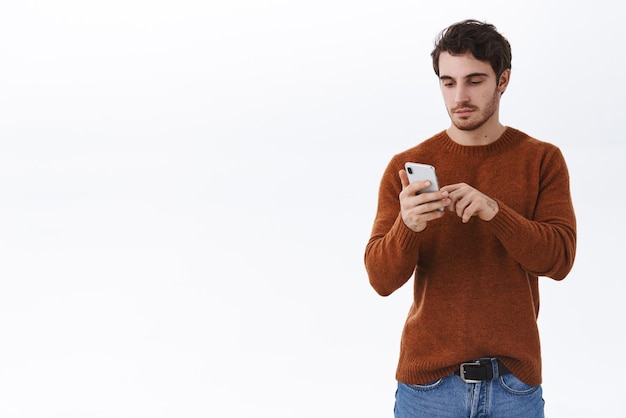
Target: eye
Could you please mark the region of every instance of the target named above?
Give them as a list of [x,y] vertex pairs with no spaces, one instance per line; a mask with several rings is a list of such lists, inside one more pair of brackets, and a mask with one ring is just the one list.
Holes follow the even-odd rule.
[[484,77],[472,77],[468,78],[468,84],[471,85],[478,85],[482,84],[485,80]]

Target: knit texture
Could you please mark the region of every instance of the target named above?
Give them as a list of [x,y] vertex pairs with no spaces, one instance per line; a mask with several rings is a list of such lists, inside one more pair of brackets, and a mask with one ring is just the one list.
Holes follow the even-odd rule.
[[[451,374],[463,362],[484,357],[497,357],[519,378],[531,386],[542,383],[540,343],[537,321],[539,310],[538,275],[561,281],[570,272],[574,261],[576,242],[576,221],[570,194],[568,169],[560,150],[554,145],[535,139],[509,126],[498,140],[486,146],[463,146],[452,141],[444,131],[412,148],[393,157],[383,175],[380,186],[378,207],[371,236],[365,251],[365,263],[371,285],[381,296],[389,295],[403,285],[413,276],[414,299],[403,330],[396,379],[407,384],[424,384]],[[465,182],[498,202],[499,212],[490,222],[474,217],[465,225],[455,213],[446,210],[444,217],[430,222],[424,231],[417,233],[406,227],[400,215],[399,194],[402,188],[398,173],[407,161],[435,165],[440,186]]]

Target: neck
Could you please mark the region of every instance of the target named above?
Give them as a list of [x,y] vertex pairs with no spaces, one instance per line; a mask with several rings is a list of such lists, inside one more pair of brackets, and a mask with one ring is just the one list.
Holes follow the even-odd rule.
[[446,131],[449,137],[455,142],[461,145],[468,146],[478,146],[490,144],[494,142],[503,134],[506,129],[497,119],[493,122],[488,122],[477,128],[472,130],[462,130],[453,125],[450,126]]

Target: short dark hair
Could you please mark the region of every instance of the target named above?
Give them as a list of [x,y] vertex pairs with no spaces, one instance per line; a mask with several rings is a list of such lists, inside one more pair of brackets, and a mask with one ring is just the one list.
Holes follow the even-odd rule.
[[468,19],[454,24],[443,30],[439,35],[435,43],[435,47],[431,54],[434,70],[437,76],[439,76],[439,59],[442,52],[447,52],[452,55],[460,55],[469,52],[477,59],[482,61],[486,61],[490,63],[498,79],[506,69],[511,69],[511,62],[512,58],[510,45],[507,39],[499,33],[494,25],[471,19]]

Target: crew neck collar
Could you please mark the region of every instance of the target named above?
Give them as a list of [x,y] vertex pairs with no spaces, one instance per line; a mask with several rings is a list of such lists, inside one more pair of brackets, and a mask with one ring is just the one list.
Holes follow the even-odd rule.
[[512,143],[519,132],[515,129],[507,126],[505,130],[500,137],[490,144],[482,145],[462,145],[452,140],[445,130],[440,133],[439,136],[443,146],[451,152],[461,154],[474,155],[487,154],[497,152],[505,148]]

